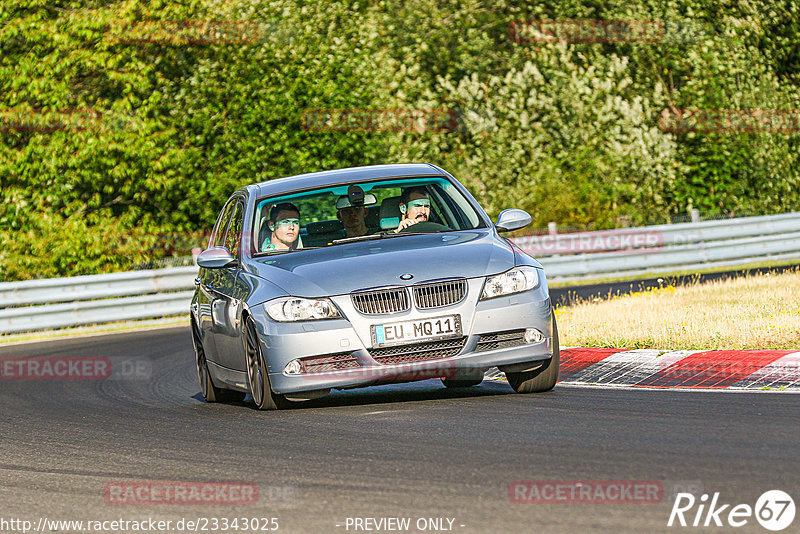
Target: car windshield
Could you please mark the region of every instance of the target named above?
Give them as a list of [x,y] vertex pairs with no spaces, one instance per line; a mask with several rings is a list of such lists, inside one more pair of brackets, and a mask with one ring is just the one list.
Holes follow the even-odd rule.
[[381,239],[417,234],[466,230],[485,227],[485,223],[464,195],[445,177],[406,177],[338,185],[261,199],[257,202],[253,233],[255,239],[254,248],[256,254],[281,253],[310,248],[336,246],[362,240]]

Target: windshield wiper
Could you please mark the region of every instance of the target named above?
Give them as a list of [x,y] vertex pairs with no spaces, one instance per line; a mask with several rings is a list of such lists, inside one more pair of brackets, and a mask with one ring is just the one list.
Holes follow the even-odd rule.
[[254,257],[265,257],[267,256],[284,254],[292,252],[296,252],[304,250],[308,250],[322,248],[324,247],[320,246],[311,246],[305,247],[296,249],[286,250],[274,250],[257,252],[252,255]]
[[270,251],[264,251],[258,252],[253,254],[253,257],[264,257],[272,255],[278,255],[287,253],[291,252],[295,252],[292,250],[274,250]]
[[452,231],[453,230],[434,230],[436,231],[422,232],[412,232],[408,231],[398,232],[382,232],[378,234],[369,234],[362,236],[358,236],[333,240],[331,243],[335,245],[354,242],[391,238],[407,236],[422,235],[427,235]]
[[390,238],[395,236],[398,234],[382,232],[377,234],[368,234],[361,236],[357,236],[345,238],[336,239],[330,242],[335,245],[354,242],[373,240],[379,239]]

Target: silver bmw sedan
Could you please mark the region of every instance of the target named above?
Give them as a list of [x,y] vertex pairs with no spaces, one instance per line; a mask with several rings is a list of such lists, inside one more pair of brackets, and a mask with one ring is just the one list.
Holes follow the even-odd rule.
[[506,209],[494,224],[470,193],[451,174],[432,164],[397,164],[351,168],[305,174],[249,185],[236,191],[222,208],[206,249],[198,256],[199,273],[191,306],[191,325],[201,392],[207,402],[242,401],[248,392],[259,409],[279,409],[341,389],[437,378],[448,388],[479,385],[487,369],[497,367],[505,373],[512,388],[521,394],[551,390],[558,379],[559,349],[556,325],[543,267],[500,234],[527,226],[532,218],[522,210]]

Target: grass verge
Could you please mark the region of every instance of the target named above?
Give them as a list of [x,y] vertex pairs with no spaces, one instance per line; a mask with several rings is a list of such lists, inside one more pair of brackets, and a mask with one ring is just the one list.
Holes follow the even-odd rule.
[[667,286],[615,297],[608,300],[595,299],[556,309],[562,346],[579,346],[621,348],[694,349],[704,350],[723,349],[800,349],[800,271],[791,271],[778,274],[753,275],[676,287]]

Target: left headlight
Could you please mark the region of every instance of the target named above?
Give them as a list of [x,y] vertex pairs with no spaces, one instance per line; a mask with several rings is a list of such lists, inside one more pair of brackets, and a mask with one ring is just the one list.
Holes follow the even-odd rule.
[[532,267],[523,266],[512,269],[504,273],[494,276],[488,277],[484,285],[481,300],[493,298],[521,292],[537,288],[540,282],[538,269]]
[[264,307],[269,316],[274,320],[279,322],[302,321],[341,318],[341,316],[337,309],[329,299],[309,299],[297,297],[281,297],[264,303]]

